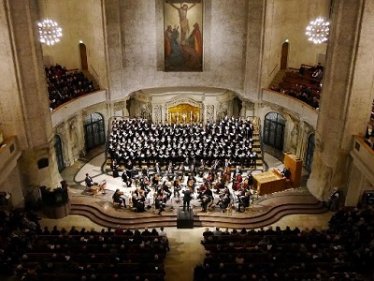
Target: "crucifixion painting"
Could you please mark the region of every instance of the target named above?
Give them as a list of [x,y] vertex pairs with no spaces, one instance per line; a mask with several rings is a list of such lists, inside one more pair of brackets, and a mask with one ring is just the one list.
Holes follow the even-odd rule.
[[203,45],[202,29],[203,11],[203,5],[202,0],[192,0],[188,1],[172,0],[165,0],[164,5],[164,43],[165,65],[165,71],[202,71]]

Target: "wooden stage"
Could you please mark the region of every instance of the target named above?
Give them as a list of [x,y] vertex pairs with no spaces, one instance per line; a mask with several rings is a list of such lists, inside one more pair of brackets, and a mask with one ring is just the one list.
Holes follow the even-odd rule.
[[[284,216],[289,214],[318,213],[322,213],[327,211],[323,206],[323,204],[316,199],[304,188],[298,188],[259,197],[252,204],[245,212],[237,212],[235,208],[223,211],[218,208],[210,209],[206,212],[202,212],[200,205],[196,205],[196,202],[191,202],[194,214],[194,227],[212,227],[216,226],[234,228],[257,228],[266,226],[275,222]],[[71,210],[70,214],[86,216],[94,222],[105,227],[143,228],[146,227],[175,227],[177,224],[177,212],[182,203],[175,202],[168,205],[165,211],[160,216],[153,207],[145,211],[140,213],[128,208],[127,209],[113,207],[111,199],[111,191],[104,195],[90,196],[84,195],[81,190],[70,188]]]

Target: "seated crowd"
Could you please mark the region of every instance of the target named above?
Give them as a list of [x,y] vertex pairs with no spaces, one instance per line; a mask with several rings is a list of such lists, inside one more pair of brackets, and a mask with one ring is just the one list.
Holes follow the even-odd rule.
[[270,228],[266,230],[243,230],[221,231],[218,227],[214,232],[207,229],[204,233],[204,238],[202,242],[207,252],[204,262],[195,268],[195,281],[216,280],[259,280],[263,281],[270,280],[303,280],[308,281],[337,280],[373,280],[374,272],[372,266],[374,262],[374,209],[372,206],[362,209],[344,209],[339,211],[331,218],[329,230],[319,231],[314,229],[302,231],[297,228],[293,230],[289,228],[282,230],[278,227],[274,229]]
[[143,119],[114,119],[112,122],[112,130],[109,138],[108,153],[111,159],[120,164],[130,161],[139,163],[140,162],[152,163],[156,162],[165,163],[172,161],[173,163],[184,162],[188,164],[192,161],[198,161],[202,160],[209,163],[228,160],[232,162],[247,166],[255,163],[257,156],[256,152],[252,149],[253,139],[252,141],[253,127],[252,122],[241,118],[226,117],[218,123],[198,124],[181,124],[175,125],[157,124],[151,123]]
[[58,64],[45,68],[46,75],[47,79],[48,89],[50,104],[50,108],[54,109],[60,105],[82,95],[92,92],[96,90],[92,81],[88,80],[85,76],[81,71],[69,71],[64,67]]
[[166,254],[169,249],[167,238],[164,231],[151,230],[145,230],[105,229],[99,232],[93,230],[88,231],[83,228],[78,231],[74,226],[69,230],[54,228],[50,231],[47,227],[41,230],[37,219],[30,219],[17,210],[11,213],[1,212],[0,220],[0,275],[15,275],[15,280],[124,280],[159,281],[164,280],[164,269],[163,262]]
[[319,64],[312,67],[304,65],[301,66],[298,72],[292,71],[287,71],[283,79],[278,86],[273,86],[271,89],[294,97],[301,100],[306,103],[315,108],[319,107],[320,94],[322,89],[321,83],[323,76],[323,67]]

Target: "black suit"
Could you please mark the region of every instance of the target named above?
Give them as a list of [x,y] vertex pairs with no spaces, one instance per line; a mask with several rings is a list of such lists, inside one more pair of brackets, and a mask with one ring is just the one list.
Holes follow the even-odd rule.
[[190,202],[192,198],[191,191],[188,189],[183,192],[184,193],[183,200],[183,209],[185,212],[186,206],[188,211],[190,207]]

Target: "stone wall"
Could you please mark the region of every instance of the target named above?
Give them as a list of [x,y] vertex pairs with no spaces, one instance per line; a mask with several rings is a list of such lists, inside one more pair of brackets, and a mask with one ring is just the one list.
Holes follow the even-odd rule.
[[21,100],[18,91],[18,87],[16,74],[16,70],[14,62],[11,38],[11,33],[9,32],[8,17],[5,7],[7,1],[1,0],[0,3],[0,75],[1,78],[0,89],[1,100],[0,105],[0,130],[3,132],[4,138],[11,136],[17,135],[22,148],[26,146],[26,133],[24,129],[24,122],[22,114]]
[[[203,29],[204,45],[204,61],[203,72],[164,72],[162,65],[164,47],[163,30],[162,1],[134,0],[120,1],[121,35],[122,43],[123,87],[122,94],[127,94],[142,89],[169,86],[213,86],[242,91],[243,86],[245,59],[245,49],[247,21],[247,1],[241,0],[231,0],[229,5],[224,0],[204,0],[204,25]],[[113,96],[114,100],[120,97]]]

